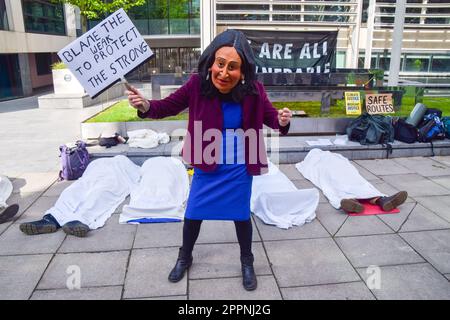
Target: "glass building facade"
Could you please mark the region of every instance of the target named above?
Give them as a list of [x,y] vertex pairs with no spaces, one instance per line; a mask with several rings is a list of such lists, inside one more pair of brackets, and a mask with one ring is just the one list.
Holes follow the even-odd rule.
[[56,4],[50,1],[40,0],[22,0],[23,15],[24,19],[25,29],[26,32],[60,35],[66,35],[65,21],[64,14],[64,9],[62,4]]
[[[196,70],[200,53],[200,47],[188,47],[181,45],[178,47],[160,47],[152,45],[151,37],[154,36],[171,38],[171,36],[198,36],[200,39],[200,0],[147,0],[145,4],[141,6],[131,8],[127,13],[143,37],[150,37],[149,44],[155,55],[149,62],[139,68],[128,77],[143,80],[150,78],[152,74],[159,73],[174,73],[181,68],[181,72],[192,72]],[[88,28],[90,29],[99,23],[102,19],[88,21]]]
[[[200,0],[147,0],[145,4],[141,6],[131,8],[127,13],[130,18],[143,36],[148,35],[200,35]],[[92,28],[103,19],[97,20],[90,20],[87,27]]]

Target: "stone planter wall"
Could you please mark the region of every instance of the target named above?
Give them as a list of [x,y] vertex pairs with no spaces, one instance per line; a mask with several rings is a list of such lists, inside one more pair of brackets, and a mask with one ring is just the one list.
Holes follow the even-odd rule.
[[[151,129],[158,132],[164,132],[174,137],[179,137],[184,136],[187,128],[187,120],[179,120],[177,121],[150,121],[128,122],[96,123],[81,123],[81,129],[82,139],[96,139],[101,135],[112,136],[116,132],[122,135],[126,135],[127,131],[142,129]],[[352,119],[350,118],[295,118],[291,120],[290,135],[306,135],[343,134],[347,125]]]

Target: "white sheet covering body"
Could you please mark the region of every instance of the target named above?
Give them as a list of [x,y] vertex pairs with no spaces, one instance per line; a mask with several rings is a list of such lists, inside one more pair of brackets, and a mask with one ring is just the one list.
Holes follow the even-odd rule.
[[293,226],[298,226],[312,221],[316,216],[315,212],[319,202],[319,193],[317,189],[306,189],[298,190],[292,182],[273,164],[269,161],[269,171],[266,175],[255,176],[253,180],[251,202],[251,209],[253,213],[261,219],[264,223],[274,225],[280,228],[287,229]]
[[141,179],[139,185],[134,188],[131,192],[129,205],[125,205],[119,219],[119,223],[125,223],[131,220],[146,219],[176,219],[183,220],[185,208],[184,208],[189,192],[189,178],[185,167],[181,161],[175,158],[167,157],[154,157],[145,161],[140,170],[141,174]]
[[302,175],[316,186],[321,189],[334,208],[339,209],[341,200],[344,199],[367,199],[379,196],[385,196],[359,174],[358,170],[353,166],[347,158],[339,154],[328,151],[323,151],[319,149],[312,149],[302,162],[296,164],[296,167]]
[[52,214],[61,226],[70,221],[77,220],[89,226],[90,229],[96,229],[103,226],[108,218],[113,214],[116,209],[125,199],[131,191],[132,187],[138,184],[140,178],[139,167],[126,157],[121,155],[110,158],[103,158],[92,161],[88,166],[82,177],[77,180],[63,191],[53,207],[48,210],[45,214]]
[[5,207],[7,206],[6,202],[7,200],[10,196],[12,192],[13,188],[12,184],[8,178],[6,176],[0,175],[0,209]]

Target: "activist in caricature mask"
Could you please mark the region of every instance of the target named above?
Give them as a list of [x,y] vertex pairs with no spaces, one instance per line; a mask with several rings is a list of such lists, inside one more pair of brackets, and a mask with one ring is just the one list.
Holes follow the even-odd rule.
[[[190,155],[195,155],[187,160],[183,151],[183,158],[196,167],[186,208],[183,230],[183,243],[175,266],[169,274],[169,282],[179,282],[193,262],[192,253],[203,220],[230,220],[234,221],[240,248],[243,285],[246,290],[256,290],[257,280],[253,267],[252,240],[252,224],[250,216],[250,203],[253,175],[260,175],[266,167],[267,159],[264,143],[264,136],[261,132],[264,124],[274,129],[279,129],[282,134],[287,134],[292,113],[287,108],[277,111],[268,100],[263,85],[255,81],[255,67],[253,53],[244,35],[239,31],[227,30],[216,37],[200,57],[197,74],[192,75],[188,82],[167,98],[149,102],[138,90],[131,88],[127,92],[130,105],[139,110],[138,115],[143,118],[148,117],[161,118],[178,113],[189,107],[188,133],[185,139],[185,147],[188,145]],[[217,140],[220,144],[215,154],[227,155],[226,165],[220,161],[210,162],[202,158],[200,163],[196,162],[196,157],[200,151],[203,156]],[[227,142],[231,140],[228,130],[241,130],[245,126],[247,132],[256,132],[256,140],[251,139],[246,147],[244,137],[237,137],[235,147],[229,148]],[[220,137],[209,144],[195,143],[200,135],[202,139],[212,132],[207,130],[216,130]],[[254,155],[255,149],[264,151],[258,153],[263,159],[252,162],[250,155]],[[238,150],[245,153],[244,162],[236,161]],[[204,131],[195,129],[198,123],[209,129]],[[228,153],[232,153],[232,163],[228,162]]]

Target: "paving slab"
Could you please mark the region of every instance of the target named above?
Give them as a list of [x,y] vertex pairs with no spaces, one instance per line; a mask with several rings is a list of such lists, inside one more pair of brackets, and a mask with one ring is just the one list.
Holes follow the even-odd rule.
[[372,160],[355,160],[355,162],[361,166],[366,169],[371,173],[378,176],[384,176],[404,174],[414,173],[413,171],[403,166],[393,159],[374,159]]
[[[258,285],[256,290],[252,291],[247,291],[243,288],[242,281],[242,277],[216,279],[194,280],[189,280],[189,300],[268,300],[281,300],[281,295],[274,277],[270,275],[257,276]],[[221,313],[224,310],[220,310]]]
[[448,195],[450,192],[449,190],[433,182],[432,181],[417,174],[408,174],[406,175],[398,175],[384,176],[383,179],[384,180],[398,190],[404,190],[408,192],[408,197],[427,196],[444,195]]
[[333,207],[328,203],[319,203],[318,207],[316,211],[317,218],[320,222],[331,235],[334,236],[349,217],[343,210],[338,210]]
[[355,268],[368,267],[374,265],[379,266],[388,265],[407,264],[412,263],[425,262],[402,238],[395,234],[389,235],[379,235],[355,237],[336,238],[336,242]]
[[12,224],[0,237],[0,255],[14,255],[37,254],[55,253],[58,249],[67,235],[61,230],[54,233],[29,236],[21,232],[18,224]]
[[439,184],[440,185],[449,190],[450,190],[450,176],[442,176],[440,177],[430,177],[429,179],[435,183]]
[[42,194],[39,192],[35,192],[33,193],[17,193],[13,194],[8,198],[7,203],[9,204],[13,204],[15,203],[19,205],[19,210],[15,217],[14,216],[14,220],[18,219],[41,195]]
[[23,193],[38,192],[43,192],[47,190],[58,178],[58,172],[30,172],[28,173],[21,174],[18,178],[13,181],[13,193],[17,193],[19,192]]
[[430,230],[443,229],[450,229],[450,223],[440,217],[420,204],[417,204],[399,231],[401,232],[416,231]]
[[291,181],[298,180],[305,180],[304,176],[296,169],[295,164],[281,164],[280,163],[279,168]]
[[450,230],[440,230],[438,231],[429,231],[405,233],[400,233],[400,236],[431,264],[442,273],[450,273]]
[[330,235],[317,219],[314,219],[311,223],[306,223],[300,226],[294,226],[288,229],[282,229],[275,226],[266,224],[260,219],[257,216],[255,219],[259,233],[261,234],[263,241],[278,240],[296,239],[300,239],[319,238],[330,237]]
[[396,162],[412,171],[425,177],[435,177],[446,176],[450,175],[450,167],[436,161],[432,160],[432,158],[416,157],[411,157],[409,158],[394,159]]
[[67,284],[72,284],[72,280],[76,275],[80,275],[80,288],[107,286],[120,286],[124,284],[125,275],[129,254],[128,250],[119,252],[93,253],[82,253],[56,254],[38,285],[37,289],[63,289],[68,288]]
[[0,300],[24,300],[29,299],[41,277],[48,265],[53,255],[27,255],[25,256],[12,256],[0,257]]
[[0,224],[0,235],[12,225],[14,223],[11,221],[9,222],[5,222],[2,224]]
[[50,197],[59,197],[62,192],[68,187],[74,183],[74,181],[70,181],[64,180],[62,181],[57,181],[52,184],[45,192],[43,195],[43,196]]
[[133,250],[131,256],[127,274],[125,281],[124,293],[123,298],[131,299],[132,298],[143,298],[182,295],[187,295],[187,276],[177,283],[170,283],[167,278],[177,259],[178,255],[178,248],[153,248],[151,249],[141,249]]
[[267,254],[275,276],[280,287],[304,286],[345,282],[357,281],[361,279],[333,240],[329,239],[311,239],[309,240],[275,241],[265,243]]
[[[200,233],[198,239],[196,243],[200,244],[203,243],[233,243],[238,242],[235,226],[233,221],[203,221],[201,227]],[[255,225],[252,218],[253,229],[252,238],[254,242],[261,241]]]
[[47,290],[36,290],[33,294],[30,300],[120,300],[122,293],[122,286],[113,286],[109,287],[89,288],[74,289],[72,290],[67,289]]
[[[234,277],[241,276],[240,250],[238,242],[231,244],[199,244],[194,247],[193,256],[194,261],[189,272],[189,279],[221,278],[228,277]],[[264,249],[261,243],[257,242],[252,244],[252,252],[254,256],[254,267],[256,275],[265,275],[272,274]]]
[[381,179],[377,176],[372,173],[368,170],[354,161],[350,162],[353,164],[358,171],[361,176],[370,182],[381,181]]
[[438,215],[442,218],[449,222],[450,222],[450,210],[447,208],[450,208],[450,196],[432,196],[428,197],[416,197],[415,200],[416,200],[422,205],[426,208]]
[[[450,300],[450,283],[428,263],[418,264],[381,267],[380,272],[381,277],[380,288],[371,290],[378,300]],[[361,269],[357,269],[364,281],[370,281],[369,277],[373,277],[373,274],[367,273],[365,268]]]
[[450,156],[434,156],[436,157],[432,157],[432,159],[449,167],[450,167]]
[[148,224],[138,224],[137,230],[133,248],[146,248],[169,247],[181,247],[182,243],[182,238],[183,222],[174,222],[172,223],[168,223],[160,224],[162,223]]
[[128,250],[132,248],[137,228],[137,225],[120,225],[118,221],[120,216],[114,214],[106,223],[105,227],[90,231],[85,238],[81,238],[74,236],[67,236],[62,245],[58,251],[59,253],[80,252],[96,252]]
[[330,202],[328,200],[320,189],[316,188],[309,180],[296,180],[292,181],[297,189],[301,190],[308,189],[317,189],[319,192],[319,203],[326,203]]
[[356,282],[324,285],[290,288],[281,288],[282,295],[284,300],[374,300],[375,298],[367,287],[362,281]]
[[335,236],[337,237],[354,236],[366,235],[383,234],[387,234],[395,232],[384,223],[375,215],[370,216],[349,216],[348,218],[339,230]]
[[125,299],[128,300],[187,300],[187,295],[179,295],[177,296],[171,296],[155,297],[151,298],[135,299]]
[[380,214],[376,216],[391,228],[394,232],[398,232],[398,231],[408,218],[411,213],[416,206],[418,204],[415,202],[406,202],[397,208],[401,211],[400,212],[392,214]]
[[26,222],[34,221],[42,219],[46,212],[48,210],[54,206],[59,197],[57,196],[50,197],[40,197],[36,200],[34,202],[18,219],[16,219],[15,223],[18,224]]

